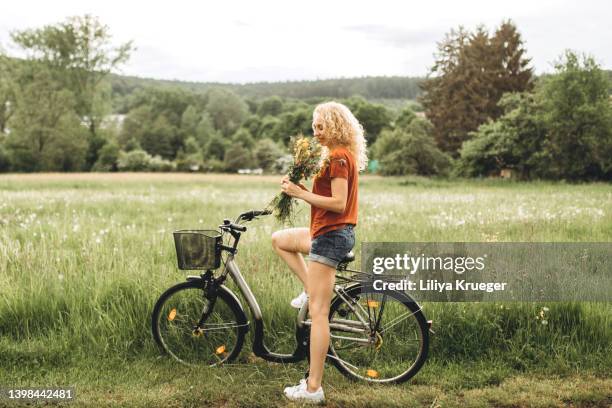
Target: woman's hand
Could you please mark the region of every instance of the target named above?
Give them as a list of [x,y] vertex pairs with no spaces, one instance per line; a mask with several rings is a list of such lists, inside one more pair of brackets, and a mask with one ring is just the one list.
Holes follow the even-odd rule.
[[281,181],[281,188],[282,192],[292,197],[299,198],[304,191],[304,190],[297,185],[293,183],[290,181],[288,176],[284,176]]

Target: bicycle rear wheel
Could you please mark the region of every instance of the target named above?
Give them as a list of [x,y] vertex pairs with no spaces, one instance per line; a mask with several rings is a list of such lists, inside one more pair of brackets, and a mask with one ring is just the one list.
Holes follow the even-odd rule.
[[242,347],[248,324],[244,312],[230,291],[221,285],[218,289],[216,296],[210,299],[206,297],[206,292],[202,286],[202,281],[196,280],[181,283],[172,287],[162,294],[156,304],[152,316],[152,328],[154,339],[161,349],[180,362],[190,365],[217,365],[232,361],[239,353]]
[[330,311],[330,328],[331,334],[329,354],[334,365],[349,378],[376,383],[402,383],[414,376],[420,369],[427,358],[429,343],[429,325],[418,304],[405,294],[400,292],[389,292],[385,294],[374,290],[371,286],[358,284],[344,289],[341,294],[333,299]]

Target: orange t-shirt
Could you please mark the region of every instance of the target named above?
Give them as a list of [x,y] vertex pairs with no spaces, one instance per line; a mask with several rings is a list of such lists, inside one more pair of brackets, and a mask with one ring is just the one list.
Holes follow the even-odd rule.
[[357,225],[358,205],[358,176],[359,170],[352,154],[346,148],[338,147],[329,153],[329,162],[314,179],[312,193],[320,195],[330,197],[332,196],[331,185],[331,179],[338,177],[347,179],[348,186],[346,207],[343,213],[339,213],[312,206],[311,211],[310,236],[314,238],[326,232],[341,228],[347,224]]

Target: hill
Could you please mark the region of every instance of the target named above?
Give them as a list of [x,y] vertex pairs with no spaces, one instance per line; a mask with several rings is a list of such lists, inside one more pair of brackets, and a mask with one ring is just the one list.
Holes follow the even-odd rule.
[[214,87],[229,89],[243,97],[259,99],[275,95],[283,97],[300,99],[317,98],[345,98],[354,95],[360,95],[367,99],[415,99],[420,93],[419,83],[424,78],[414,77],[401,77],[397,76],[383,77],[342,78],[334,79],[277,82],[263,82],[240,84],[205,82],[194,82],[174,80],[162,80],[130,76],[112,75],[111,79],[113,92],[122,96],[132,93],[135,89],[149,86],[170,87],[177,87],[197,92],[202,92]]

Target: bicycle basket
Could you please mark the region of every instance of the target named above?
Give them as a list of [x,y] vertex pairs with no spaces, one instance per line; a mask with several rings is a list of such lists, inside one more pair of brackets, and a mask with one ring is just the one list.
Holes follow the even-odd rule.
[[173,232],[179,269],[185,270],[206,269],[204,270],[220,268],[221,260],[221,244],[222,240],[220,232],[213,230],[181,230]]

